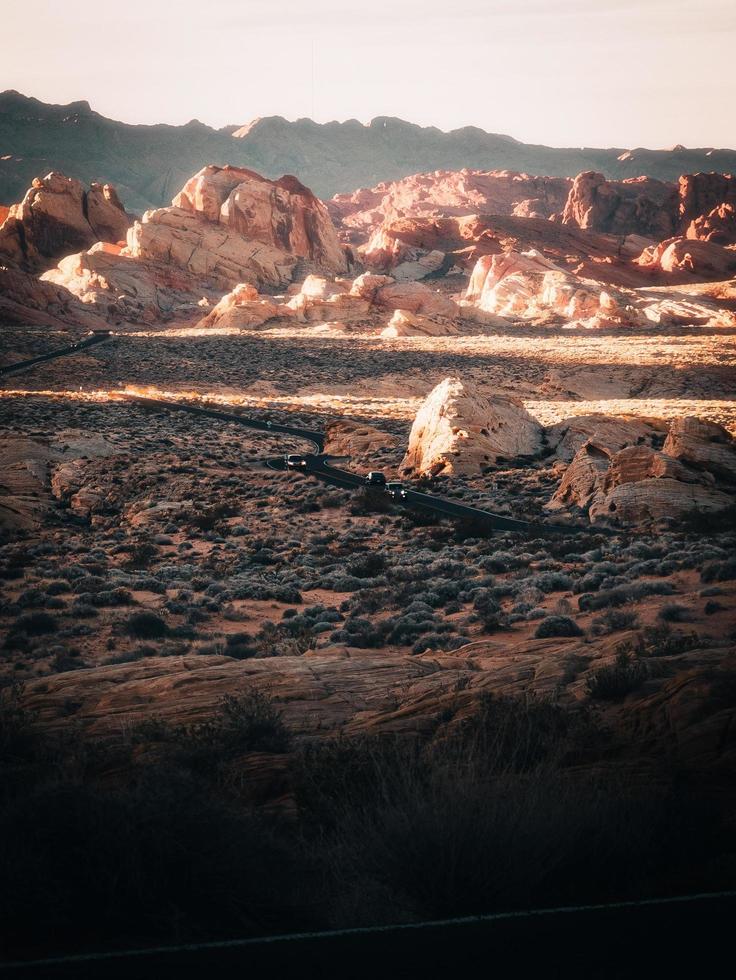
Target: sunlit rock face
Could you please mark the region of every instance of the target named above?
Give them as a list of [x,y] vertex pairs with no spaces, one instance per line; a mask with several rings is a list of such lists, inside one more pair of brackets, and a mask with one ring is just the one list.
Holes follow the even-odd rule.
[[535,250],[520,253],[510,252],[480,257],[474,269],[466,292],[466,300],[485,312],[518,319],[541,321],[554,317],[572,324],[593,328],[611,325],[637,323],[643,318],[621,292],[592,280],[584,279],[562,269]]
[[61,284],[40,280],[33,275],[20,269],[0,267],[0,322],[7,324],[36,325],[58,329],[70,325],[91,329],[103,329],[107,327],[107,320],[95,307],[86,305],[75,295]]
[[146,212],[140,222],[136,222],[128,237],[129,253],[136,257],[170,261],[197,275],[210,278],[224,288],[231,288],[242,281],[278,288],[289,282],[300,259],[326,272],[338,274],[347,270],[347,261],[324,204],[294,178],[287,176],[273,182],[245,168],[207,166],[190,179],[169,207]]
[[125,212],[114,188],[107,184],[92,183],[87,191],[81,182],[57,172],[52,172],[42,178],[36,178],[21,202],[10,207],[0,229],[0,260],[28,271],[37,272],[50,267],[59,257],[101,241],[116,243],[125,239],[132,218]]
[[703,279],[725,278],[736,273],[736,252],[719,244],[714,240],[698,240],[693,237],[675,237],[663,241],[655,246],[645,249],[636,261],[642,267],[668,273],[684,272]]
[[356,241],[384,222],[390,222],[402,217],[448,217],[472,214],[497,214],[529,216],[547,218],[564,207],[571,183],[570,178],[537,176],[505,170],[487,171],[463,169],[456,171],[440,170],[427,173],[417,173],[399,180],[381,183],[372,188],[362,188],[349,193],[335,195],[327,204],[331,213],[343,232],[352,233]]
[[718,424],[687,416],[673,422],[661,451],[641,442],[619,449],[609,440],[592,437],[583,444],[576,453],[548,507],[552,510],[583,510],[593,522],[606,521],[617,524],[634,525],[665,519],[677,520],[694,513],[719,511],[731,505],[736,484],[736,440]]
[[176,315],[183,316],[197,309],[196,302],[206,293],[210,299],[216,295],[190,273],[176,265],[133,258],[123,247],[98,242],[91,249],[65,256],[56,267],[41,275],[41,282],[61,287],[110,322],[126,321],[152,323]]
[[403,474],[413,477],[462,474],[473,475],[499,460],[535,455],[542,449],[542,428],[517,400],[501,395],[483,396],[474,384],[449,376],[432,390],[418,412],[411,430],[407,452],[401,465]]

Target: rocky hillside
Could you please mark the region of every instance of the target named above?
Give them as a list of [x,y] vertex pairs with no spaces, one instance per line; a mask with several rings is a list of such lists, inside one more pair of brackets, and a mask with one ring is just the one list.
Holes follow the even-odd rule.
[[194,119],[183,126],[157,125],[130,125],[111,120],[93,111],[86,101],[62,106],[50,105],[9,90],[0,96],[0,203],[18,201],[33,178],[55,169],[86,183],[97,181],[114,183],[126,207],[140,210],[165,204],[192,173],[209,163],[251,167],[269,176],[293,172],[322,198],[433,169],[504,169],[566,177],[591,169],[617,179],[642,175],[673,181],[681,174],[702,171],[733,172],[736,168],[736,151],[725,149],[687,149],[680,146],[667,150],[628,149],[556,148],[524,144],[510,137],[468,127],[447,133],[432,127],[421,127],[396,118],[378,117],[366,126],[356,120],[318,124],[306,118],[292,123],[280,117],[267,117],[243,126],[215,130]]

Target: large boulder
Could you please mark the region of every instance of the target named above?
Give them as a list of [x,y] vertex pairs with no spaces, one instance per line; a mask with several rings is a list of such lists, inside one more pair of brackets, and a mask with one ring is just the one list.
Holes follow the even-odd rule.
[[2,261],[35,272],[48,268],[60,257],[80,249],[86,249],[98,241],[117,243],[125,238],[132,219],[125,211],[114,188],[107,184],[92,183],[88,191],[80,182],[57,172],[52,172],[42,178],[36,178],[21,203],[12,206],[0,228],[0,257]]
[[408,449],[401,465],[402,472],[413,477],[444,475],[477,475],[486,467],[503,459],[533,456],[542,449],[542,428],[518,400],[503,395],[485,396],[472,384],[449,376],[432,390],[419,410],[410,433]]
[[375,292],[373,302],[377,307],[389,310],[403,310],[411,313],[429,316],[436,315],[448,317],[454,317],[458,315],[458,306],[450,297],[419,282],[392,282],[381,287]]
[[226,329],[254,328],[278,317],[293,317],[293,311],[284,303],[277,303],[270,297],[261,296],[254,285],[242,283],[237,285],[231,292],[225,295],[199,323],[198,327]]
[[243,282],[279,287],[289,282],[299,259],[325,271],[337,274],[347,270],[347,261],[325,206],[293,176],[270,180],[244,168],[207,166],[190,179],[169,207],[146,212],[141,221],[136,222],[128,237],[129,251],[136,257],[171,261],[196,275],[209,277],[226,289]]

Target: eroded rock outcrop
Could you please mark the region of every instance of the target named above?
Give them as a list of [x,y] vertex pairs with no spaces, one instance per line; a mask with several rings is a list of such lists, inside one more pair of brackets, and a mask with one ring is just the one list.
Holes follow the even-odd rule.
[[509,252],[481,257],[474,268],[466,293],[466,300],[475,304],[480,310],[499,315],[543,322],[551,317],[588,327],[597,327],[640,321],[640,315],[619,291],[604,287],[596,281],[583,279],[565,271],[535,250],[520,253]]
[[117,243],[125,238],[132,219],[125,211],[114,188],[107,184],[92,183],[87,191],[81,182],[57,172],[52,172],[42,178],[36,178],[21,203],[12,206],[0,228],[0,260],[28,271],[40,271],[49,267],[61,256],[90,246],[98,241]]
[[438,315],[452,318],[458,315],[458,306],[450,297],[419,282],[391,282],[378,288],[374,295],[373,302],[375,306],[388,310],[401,310],[416,314],[422,314],[428,316]]
[[736,271],[736,251],[724,247],[713,240],[699,240],[689,237],[675,237],[663,241],[655,246],[645,249],[637,260],[637,264],[643,267],[669,273],[685,272],[701,278],[725,278]]
[[730,174],[718,173],[683,174],[679,179],[678,196],[678,217],[679,221],[678,230],[682,233],[694,222],[710,214],[724,204],[736,205],[736,177]]
[[215,299],[218,294],[207,284],[176,266],[162,262],[154,262],[133,258],[125,249],[104,243],[98,243],[89,250],[67,256],[56,267],[40,276],[39,284],[45,287],[52,284],[68,292],[96,313],[112,322],[127,321],[152,323],[176,315],[181,316],[193,314],[197,310],[196,302],[202,298]]
[[591,522],[604,521],[627,525],[641,524],[666,518],[677,519],[695,513],[720,511],[736,501],[736,442],[726,430],[715,424],[691,417],[674,421],[661,451],[642,443],[618,449],[593,438],[585,442],[575,455],[548,507],[552,510],[575,508],[587,512]]
[[619,417],[600,414],[573,416],[547,428],[546,433],[547,444],[559,459],[569,463],[586,442],[590,442],[609,451],[614,452],[631,445],[661,446],[667,434],[667,425],[663,420],[637,417]]
[[464,474],[475,475],[498,460],[536,455],[542,447],[542,428],[518,400],[502,395],[485,396],[472,384],[449,376],[432,390],[418,412],[410,433],[408,449],[401,465],[402,472],[411,477]]
[[685,237],[725,246],[736,243],[736,205],[728,203],[722,203],[709,212],[692,220],[685,232]]
[[225,289],[244,281],[279,288],[290,281],[300,259],[334,275],[346,271],[347,261],[324,204],[294,178],[286,176],[274,182],[244,168],[207,166],[191,178],[169,207],[146,212],[141,221],[135,223],[128,236],[128,251],[136,257],[170,262],[195,275],[208,278]]
[[387,338],[410,337],[427,337],[458,336],[459,330],[455,324],[445,319],[439,320],[411,313],[405,310],[397,309],[392,315],[387,326],[381,332],[381,336]]
[[0,322],[23,325],[41,325],[59,329],[71,325],[87,330],[107,328],[107,320],[95,309],[87,306],[67,288],[54,282],[39,280],[28,272],[0,267]]
[[674,185],[645,177],[634,178],[621,181],[609,181],[600,172],[588,171],[577,175],[570,190],[561,219],[562,223],[596,231],[620,235],[637,234],[661,239],[673,234],[676,228],[676,189]]

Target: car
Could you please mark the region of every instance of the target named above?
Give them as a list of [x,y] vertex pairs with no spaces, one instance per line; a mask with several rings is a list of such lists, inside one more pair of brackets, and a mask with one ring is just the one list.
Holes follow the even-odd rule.
[[306,455],[293,453],[289,453],[284,456],[286,468],[291,469],[305,469],[308,465],[308,459]]
[[388,481],[385,486],[386,492],[396,499],[396,498],[406,497],[406,490],[403,484],[399,481]]
[[370,486],[386,486],[386,479],[384,474],[379,471],[370,471],[365,478],[365,483]]

